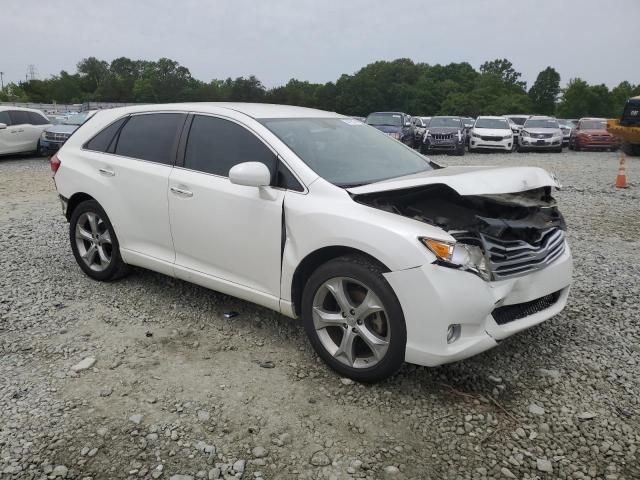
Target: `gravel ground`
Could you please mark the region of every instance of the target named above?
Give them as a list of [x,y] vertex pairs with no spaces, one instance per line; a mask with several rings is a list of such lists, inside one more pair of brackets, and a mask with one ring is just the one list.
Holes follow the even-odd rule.
[[[567,220],[575,262],[574,285],[566,311],[550,321],[507,340],[493,350],[463,362],[431,369],[407,365],[392,379],[373,386],[358,385],[329,371],[314,355],[299,323],[251,304],[141,269],[119,282],[99,283],[86,278],[75,264],[68,242],[67,224],[61,214],[46,159],[0,159],[0,478],[124,479],[159,478],[175,480],[231,478],[296,479],[390,478],[407,479],[640,479],[640,316],[638,312],[640,289],[640,159],[627,159],[627,172],[632,188],[616,191],[612,186],[617,170],[616,153],[567,152],[563,154],[482,154],[436,158],[446,164],[538,165],[556,173],[565,186],[557,195]],[[226,319],[227,311],[237,311],[240,315]]]

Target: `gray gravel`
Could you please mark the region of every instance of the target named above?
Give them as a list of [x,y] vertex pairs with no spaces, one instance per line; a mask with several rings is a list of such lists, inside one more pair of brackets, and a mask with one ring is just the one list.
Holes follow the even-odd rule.
[[[627,174],[632,188],[622,191],[612,188],[618,166],[616,153],[569,152],[562,154],[479,154],[435,159],[447,164],[539,165],[558,174],[565,187],[557,195],[567,220],[575,262],[575,282],[567,309],[554,319],[507,340],[490,352],[456,364],[430,369],[406,365],[396,377],[373,387],[346,381],[325,368],[309,347],[300,325],[269,310],[141,269],[121,281],[105,284],[88,280],[75,264],[68,243],[67,225],[62,216],[45,159],[0,159],[0,436],[0,477],[11,479],[219,479],[341,479],[345,478],[452,479],[640,479],[640,310],[640,159],[627,159]],[[229,310],[240,314],[226,319]]]

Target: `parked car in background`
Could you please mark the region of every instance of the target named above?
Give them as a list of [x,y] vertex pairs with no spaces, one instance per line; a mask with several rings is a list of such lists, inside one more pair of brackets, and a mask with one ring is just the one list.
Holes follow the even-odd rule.
[[563,133],[556,119],[548,116],[532,116],[526,120],[523,127],[520,132],[518,149],[521,151],[534,150],[551,150],[561,154],[563,146]]
[[510,120],[516,125],[517,131],[513,132],[514,136],[514,143],[516,147],[518,146],[519,136],[522,129],[526,120],[531,116],[526,114],[513,114],[509,115],[503,115]]
[[507,118],[500,116],[479,116],[476,120],[473,128],[471,131],[471,136],[469,144],[469,151],[484,149],[487,150],[497,150],[512,151],[514,148],[514,136],[509,122]]
[[456,155],[464,155],[466,142],[466,133],[464,125],[460,117],[446,116],[435,116],[430,119],[423,136],[420,148],[421,153],[425,154],[439,151],[441,152],[452,153]]
[[426,128],[431,117],[412,117],[412,122],[414,126],[415,132],[415,145],[418,146],[422,143],[422,139],[426,130]]
[[566,119],[557,119],[558,122],[563,133],[563,146],[568,146],[572,132],[575,128],[576,125],[570,120]]
[[366,119],[366,123],[374,127],[395,139],[413,148],[416,144],[415,135],[415,128],[411,122],[411,118],[408,114],[401,112],[375,112],[368,115]]
[[357,120],[358,120],[362,122],[366,122],[366,117],[354,116],[350,117]]
[[475,121],[476,120],[470,117],[461,117],[463,123],[465,128],[466,138],[466,143],[468,146],[469,142],[470,134],[472,128],[473,128]]
[[[198,103],[125,107],[103,111],[74,134],[50,160],[56,186],[69,226],[70,247],[80,269],[93,280],[108,281],[123,276],[133,264],[247,300],[301,320],[316,353],[341,375],[369,383],[393,375],[405,361],[430,366],[461,360],[496,346],[501,340],[551,318],[565,308],[571,283],[572,257],[565,235],[566,225],[551,193],[558,183],[545,170],[533,167],[440,167],[416,152],[354,120],[334,113],[292,106],[232,103]],[[82,294],[92,295],[87,285]]]
[[57,151],[76,129],[84,123],[98,111],[96,109],[70,115],[63,119],[57,124],[48,127],[42,132],[40,142],[40,153],[44,155]]
[[613,151],[618,149],[620,144],[619,139],[607,131],[607,120],[603,118],[583,118],[579,120],[577,127],[574,130],[570,139],[569,148],[573,150],[579,151],[583,149],[607,149]]
[[50,121],[40,110],[10,106],[0,106],[0,155],[38,152],[40,148],[40,138],[43,130],[51,125]]

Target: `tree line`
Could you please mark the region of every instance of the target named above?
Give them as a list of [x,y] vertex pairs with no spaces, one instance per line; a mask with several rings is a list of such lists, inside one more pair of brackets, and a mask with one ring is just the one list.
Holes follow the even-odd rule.
[[322,109],[350,115],[364,116],[373,111],[402,111],[415,115],[427,116],[441,114],[471,116],[513,113],[529,113],[555,115],[562,118],[579,118],[585,116],[618,117],[628,96],[640,95],[640,86],[624,81],[612,89],[603,84],[591,85],[579,78],[571,79],[564,89],[560,85],[560,74],[550,66],[539,73],[530,89],[508,59],[500,59],[484,62],[477,71],[467,62],[444,65],[420,63],[404,58],[391,61],[378,61],[365,66],[352,75],[344,74],[334,82],[320,83],[291,79],[285,85],[267,89],[255,75],[206,82],[193,78],[188,68],[171,59],[163,58],[156,61],[137,60],[121,57],[109,62],[89,56],[78,63],[76,74],[63,71],[44,80],[35,79],[18,83],[10,83],[0,94],[0,101],[51,103],[115,102],[146,103],[213,101],[237,101],[288,104]]

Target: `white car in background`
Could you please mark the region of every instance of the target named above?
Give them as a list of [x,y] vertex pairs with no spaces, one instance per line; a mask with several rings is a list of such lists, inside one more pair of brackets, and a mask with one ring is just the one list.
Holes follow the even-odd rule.
[[482,149],[489,150],[500,150],[511,151],[515,148],[514,137],[511,126],[507,118],[499,116],[479,116],[476,120],[474,126],[471,130],[471,137],[469,141],[469,152]]
[[103,111],[78,129],[51,159],[52,172],[69,226],[70,247],[82,271],[94,280],[107,281],[123,276],[131,265],[147,268],[259,304],[293,318],[300,317],[316,353],[339,374],[370,383],[392,375],[405,362],[432,366],[467,358],[497,345],[500,340],[554,316],[565,307],[571,282],[572,258],[565,237],[565,223],[551,194],[557,182],[543,169],[530,167],[441,167],[377,129],[336,113],[290,106],[234,103],[196,103],[125,107]]
[[50,120],[40,110],[10,106],[0,106],[0,155],[31,153],[35,153],[39,152],[40,142],[40,138],[45,128],[51,126]]

